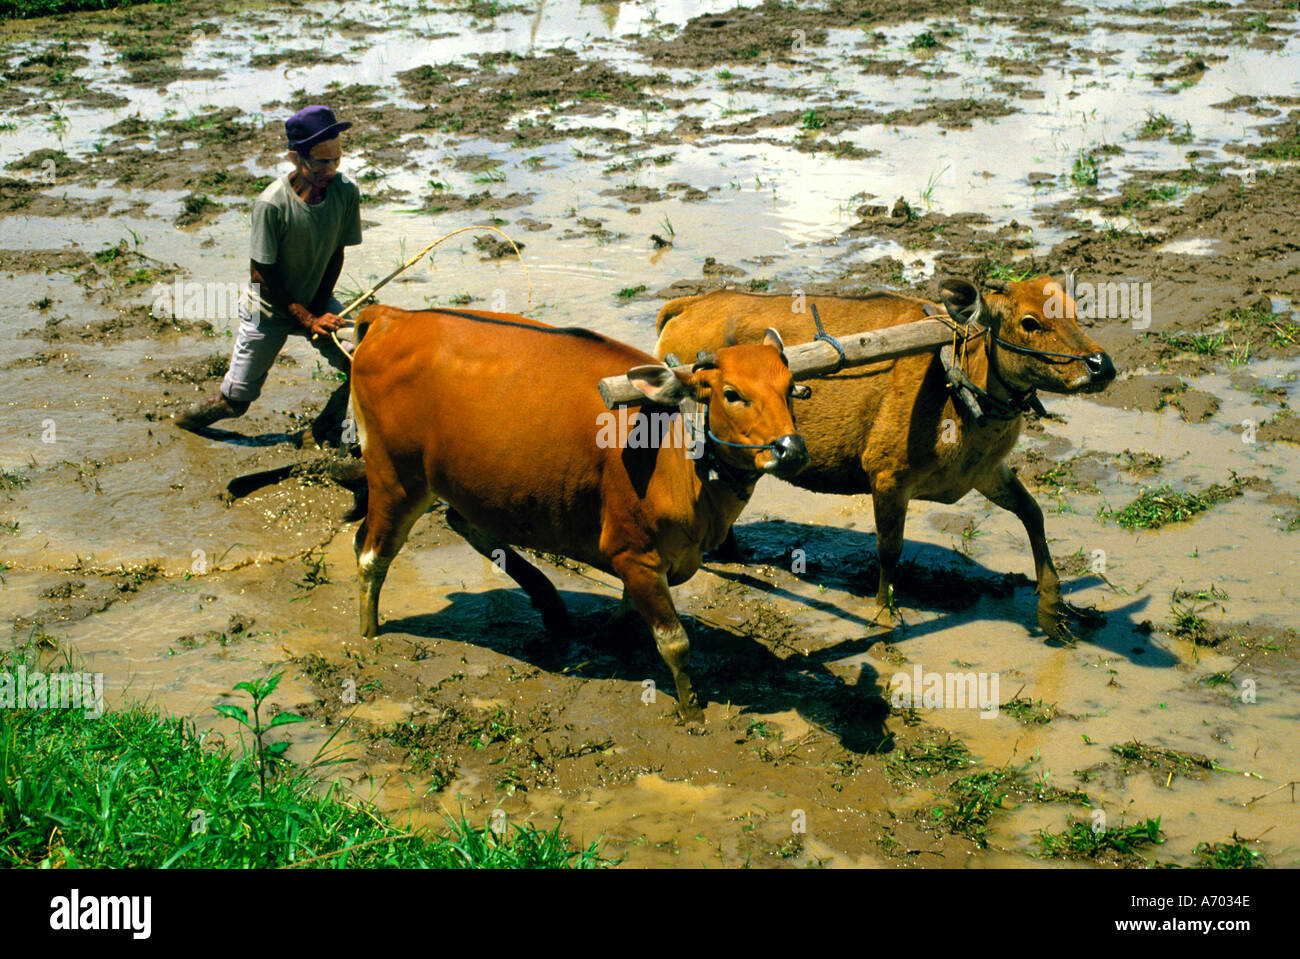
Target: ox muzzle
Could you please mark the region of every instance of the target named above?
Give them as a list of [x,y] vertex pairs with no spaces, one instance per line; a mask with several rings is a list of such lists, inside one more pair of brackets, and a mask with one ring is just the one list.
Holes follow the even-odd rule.
[[1116,369],[1109,355],[1102,350],[1091,354],[1067,354],[1033,349],[1010,343],[1000,337],[994,336],[993,339],[997,346],[1014,353],[1053,362],[1083,361],[1088,379],[1070,384],[1071,388],[1086,393],[1097,392],[1105,388],[1116,376]]
[[1090,388],[1099,390],[1112,381],[1116,375],[1116,369],[1109,355],[1104,352],[1098,352],[1084,357],[1084,362],[1090,376]]
[[808,465],[809,457],[805,442],[799,434],[790,434],[774,441],[769,448],[773,455],[773,459],[763,467],[764,471],[782,478],[792,476]]

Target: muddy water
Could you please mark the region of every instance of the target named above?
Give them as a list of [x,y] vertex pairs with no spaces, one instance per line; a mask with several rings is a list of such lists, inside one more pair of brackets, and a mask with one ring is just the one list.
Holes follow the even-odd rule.
[[[733,10],[734,3],[569,3],[538,3],[486,17],[401,3],[300,8],[196,6],[164,24],[145,10],[3,26],[6,91],[0,102],[0,325],[7,443],[0,450],[0,600],[16,642],[42,641],[104,673],[111,701],[140,696],[233,736],[212,709],[242,679],[285,668],[276,704],[318,720],[296,728],[291,757],[308,763],[341,726],[333,775],[399,818],[435,827],[455,812],[554,823],[634,865],[1036,865],[1034,833],[1102,813],[1111,826],[1160,817],[1166,842],[1148,857],[1192,865],[1197,844],[1244,837],[1280,866],[1300,862],[1295,769],[1298,452],[1285,412],[1297,403],[1297,351],[1282,343],[1205,357],[1161,348],[1159,336],[1224,328],[1223,312],[1272,294],[1300,302],[1294,249],[1297,173],[1283,146],[1299,89],[1294,18],[1269,10],[1123,4],[1044,12],[1048,27],[1005,14],[885,13],[867,29],[830,10]],[[695,638],[696,685],[708,696],[704,728],[675,724],[663,668],[640,629],[600,627],[620,592],[610,577],[541,557],[588,637],[561,650],[542,649],[532,607],[434,515],[422,521],[389,576],[379,640],[358,641],[350,536],[342,491],[295,478],[230,504],[219,495],[231,477],[311,458],[287,444],[337,382],[305,342],[292,341],[250,414],[208,438],[175,431],[169,417],[215,387],[235,324],[229,311],[173,323],[147,316],[159,282],[235,283],[245,268],[250,188],[229,178],[275,176],[288,106],[320,101],[353,118],[343,169],[363,187],[365,245],[349,250],[341,286],[358,291],[443,232],[492,221],[524,243],[527,272],[457,236],[383,294],[396,305],[468,303],[589,327],[649,349],[662,299],[727,284],[770,290],[896,288],[932,295],[935,275],[998,266],[1149,280],[1157,290],[1149,336],[1129,322],[1097,320],[1090,330],[1127,370],[1103,397],[1046,399],[1059,418],[1031,425],[1014,457],[1042,506],[1070,600],[1102,610],[1107,623],[1072,648],[1045,645],[1034,621],[1033,572],[1018,521],[973,495],[953,506],[911,505],[900,623],[875,621],[870,498],[817,496],[765,479],[738,527],[749,565],[712,564],[675,594]],[[956,775],[1011,763],[1091,803],[1005,799],[981,845],[934,820]],[[1056,707],[1051,723],[1022,725],[1006,710],[888,708],[891,677],[915,669],[997,675],[1002,706],[1016,695]],[[1238,475],[1244,490],[1187,523],[1131,532],[1106,516],[1152,484],[1199,491]],[[950,738],[964,743],[979,766],[908,776],[889,757]],[[1131,741],[1210,758],[1218,771],[1124,767],[1111,748]],[[198,192],[219,204],[183,227],[184,199]],[[427,95],[405,72],[427,64],[446,72]],[[1200,643],[1176,632],[1177,610],[1204,620]],[[481,90],[449,119],[437,105]],[[1128,453],[1161,458],[1143,472]],[[888,215],[901,196],[913,215]]]

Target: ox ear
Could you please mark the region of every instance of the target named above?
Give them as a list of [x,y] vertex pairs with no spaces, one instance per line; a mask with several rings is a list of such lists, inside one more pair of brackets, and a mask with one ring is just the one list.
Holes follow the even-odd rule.
[[781,356],[783,362],[786,362],[783,340],[779,332],[773,328],[767,328],[764,336],[763,343],[776,349]]
[[944,280],[940,287],[940,298],[950,315],[963,322],[978,322],[984,310],[983,301],[976,286],[964,279],[950,277]]
[[668,367],[655,365],[644,365],[629,370],[626,375],[630,383],[650,400],[655,403],[670,406],[675,406],[695,395],[693,389]]

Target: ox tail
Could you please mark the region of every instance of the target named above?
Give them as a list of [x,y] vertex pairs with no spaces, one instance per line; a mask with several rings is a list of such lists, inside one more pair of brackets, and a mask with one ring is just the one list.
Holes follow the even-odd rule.
[[354,498],[354,504],[343,517],[343,522],[354,522],[362,519],[366,516],[368,505],[368,485],[364,462],[359,460],[333,463],[329,469],[330,478],[352,493]]
[[661,308],[656,320],[656,334],[662,334],[664,328],[669,321],[683,312],[693,300],[698,299],[694,295],[671,300]]

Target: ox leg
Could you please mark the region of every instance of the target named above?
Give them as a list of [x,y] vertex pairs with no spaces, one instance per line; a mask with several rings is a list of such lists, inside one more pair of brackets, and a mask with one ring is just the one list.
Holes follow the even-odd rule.
[[553,583],[539,570],[520,556],[507,544],[493,538],[467,521],[453,509],[448,508],[446,518],[449,526],[466,539],[475,550],[498,566],[525,591],[534,607],[541,613],[546,631],[553,638],[570,637],[573,631],[566,609]]
[[419,495],[389,490],[371,481],[367,503],[367,513],[354,538],[354,547],[358,562],[360,629],[363,637],[372,638],[378,633],[378,601],[390,564],[405,542],[414,523],[427,509],[431,500],[427,493]]
[[676,686],[679,712],[687,722],[702,722],[704,717],[687,672],[690,648],[689,638],[677,615],[666,578],[652,569],[632,563],[616,564],[615,571],[623,580],[627,596],[650,627],[659,653],[669,668]]
[[897,568],[904,542],[904,533],[908,496],[905,490],[891,476],[879,475],[872,478],[872,498],[877,540],[878,563],[880,567],[876,603],[878,608],[877,618],[883,614],[892,619],[897,614],[893,594]]
[[1038,624],[1051,638],[1072,645],[1078,640],[1069,628],[1069,619],[1074,618],[1086,625],[1097,625],[1101,618],[1093,611],[1080,609],[1064,602],[1061,593],[1059,576],[1052,560],[1046,538],[1042,510],[1012,470],[1002,463],[995,478],[977,488],[981,494],[997,505],[1015,514],[1023,522],[1029,538],[1037,576],[1038,612]]

